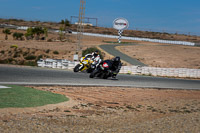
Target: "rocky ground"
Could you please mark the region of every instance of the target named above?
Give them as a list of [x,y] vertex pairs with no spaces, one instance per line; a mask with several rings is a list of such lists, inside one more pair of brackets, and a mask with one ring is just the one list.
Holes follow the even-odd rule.
[[34,88],[64,95],[70,97],[70,101],[55,105],[48,105],[43,107],[18,109],[14,108],[0,109],[0,132],[6,133],[9,132],[74,132],[127,132],[190,132],[196,133],[200,132],[200,91],[192,90],[172,90],[142,89],[137,88],[105,87],[80,87],[54,86],[50,87],[44,86],[37,87],[31,86]]

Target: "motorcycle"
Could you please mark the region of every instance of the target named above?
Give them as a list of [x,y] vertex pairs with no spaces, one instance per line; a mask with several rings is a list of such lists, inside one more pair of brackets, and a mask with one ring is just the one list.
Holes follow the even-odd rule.
[[86,56],[88,57],[83,57],[80,59],[80,63],[75,66],[74,68],[74,72],[84,71],[85,70],[89,73],[93,71],[95,68],[95,66],[91,63],[93,63],[93,59],[92,61],[90,56]]
[[98,77],[104,79],[108,79],[106,78],[112,77],[113,74],[116,74],[112,72],[111,67],[112,67],[112,63],[108,60],[106,60],[101,63],[100,64],[93,72],[92,71],[89,77],[91,78]]

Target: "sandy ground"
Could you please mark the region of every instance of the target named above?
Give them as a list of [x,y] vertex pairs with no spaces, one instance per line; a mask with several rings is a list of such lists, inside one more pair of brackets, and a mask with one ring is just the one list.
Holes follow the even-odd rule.
[[[76,54],[78,45],[76,38],[78,36],[70,34],[66,35],[67,40],[69,41],[62,42],[58,40],[58,34],[49,34],[48,39],[52,39],[54,41],[50,42],[46,41],[47,40],[42,41],[30,40],[19,41],[17,40],[13,40],[13,37],[10,35],[8,35],[8,40],[4,40],[5,35],[3,34],[2,33],[2,29],[0,29],[0,60],[8,59],[11,58],[18,61],[18,62],[21,61],[25,60],[25,55],[33,55],[37,56],[37,57],[42,55],[44,59],[45,58],[60,59],[65,59],[73,61],[73,55]],[[113,41],[112,39],[95,37],[85,36],[84,35],[83,42],[81,45],[81,48],[84,49],[91,47],[98,47],[98,45],[103,44],[104,44],[104,41]],[[106,54],[102,52],[106,60],[112,57],[111,55]],[[17,49],[13,48],[10,47],[14,45],[18,47]],[[54,54],[53,52],[58,50],[59,54]],[[21,32],[23,31],[19,31],[17,32]],[[15,64],[17,63],[13,63],[11,64]]]
[[33,87],[34,88],[64,95],[71,98],[70,102],[66,102],[54,105],[48,105],[44,107],[17,109],[10,108],[8,109],[0,109],[0,132],[73,132],[143,132],[191,132],[196,133],[200,132],[200,91],[190,90],[191,91],[183,90],[170,90],[144,89],[134,88],[112,87],[80,87],[54,86],[50,87],[45,86]]
[[140,43],[139,45],[127,46],[121,46],[117,47],[118,50],[122,52],[127,54],[133,58],[135,58],[140,61],[147,65],[152,67],[171,68],[185,68],[200,69],[200,47],[185,46],[181,45],[164,44],[144,43]]

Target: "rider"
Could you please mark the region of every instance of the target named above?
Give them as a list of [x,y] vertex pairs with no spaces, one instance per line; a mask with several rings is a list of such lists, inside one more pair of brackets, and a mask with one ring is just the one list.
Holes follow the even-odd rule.
[[113,75],[112,73],[112,78],[116,78],[116,77],[119,72],[121,68],[122,64],[120,60],[120,57],[118,56],[114,57],[116,58],[111,59],[112,67],[111,68]]
[[99,52],[97,49],[96,51],[91,53],[92,54],[86,54],[85,57],[88,58],[86,57],[91,57],[91,60],[93,60],[93,63],[92,64],[96,66],[94,67],[97,67],[101,61],[100,54],[99,56]]

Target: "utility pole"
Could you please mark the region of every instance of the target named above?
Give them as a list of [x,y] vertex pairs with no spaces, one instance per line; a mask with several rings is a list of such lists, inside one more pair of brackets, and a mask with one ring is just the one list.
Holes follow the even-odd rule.
[[80,0],[79,16],[79,17],[77,29],[77,51],[76,51],[79,57],[79,59],[82,55],[81,45],[83,36],[84,26],[83,22],[85,14],[85,8],[86,0]]

